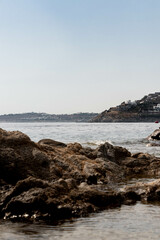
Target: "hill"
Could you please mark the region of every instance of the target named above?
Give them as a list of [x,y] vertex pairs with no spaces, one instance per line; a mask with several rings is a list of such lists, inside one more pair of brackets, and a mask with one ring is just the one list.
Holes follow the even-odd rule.
[[66,114],[62,114],[58,115],[54,114],[40,113],[30,112],[32,113],[13,114],[10,114],[0,115],[0,122],[88,122],[94,117],[98,114],[96,113],[82,113]]
[[132,101],[123,102],[119,105],[115,107],[110,108],[109,110],[105,110],[105,111],[99,114],[92,119],[91,122],[147,122],[160,121],[160,92],[155,92],[155,93],[144,96],[142,99],[138,100],[132,102]]

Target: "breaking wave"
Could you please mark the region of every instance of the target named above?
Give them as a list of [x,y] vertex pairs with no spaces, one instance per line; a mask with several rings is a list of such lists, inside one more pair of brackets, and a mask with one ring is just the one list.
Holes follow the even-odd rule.
[[107,142],[113,145],[113,143],[111,141],[107,140],[103,141],[105,140],[94,140],[96,141],[91,141],[83,142],[82,145],[86,146],[90,146],[94,147],[95,146],[96,147]]
[[145,145],[149,143],[150,142],[146,139],[140,139],[126,140],[122,140],[118,139],[115,141],[114,139],[113,141],[109,140],[96,140],[92,141],[82,142],[82,145],[85,146],[96,147],[102,144],[105,144],[107,142],[115,146],[128,146],[132,145],[132,146],[144,144]]

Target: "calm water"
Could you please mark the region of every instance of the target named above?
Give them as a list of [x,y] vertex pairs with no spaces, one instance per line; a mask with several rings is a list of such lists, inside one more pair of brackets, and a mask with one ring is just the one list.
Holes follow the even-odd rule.
[[[82,239],[91,240],[110,240],[147,239],[160,240],[160,206],[154,205],[146,205],[139,203],[132,206],[123,206],[120,208],[112,209],[96,214],[91,215],[89,218],[81,218],[71,222],[67,221],[64,223],[57,226],[37,224],[29,224],[15,223],[0,221],[0,240],[15,240],[38,239],[53,240],[51,239],[68,240]],[[160,156],[160,147],[149,147],[146,137],[152,133],[155,129],[159,127],[159,124],[149,123],[89,123],[12,123],[0,123],[0,127],[7,130],[19,130],[29,135],[32,140],[37,141],[44,138],[49,138],[67,143],[72,142],[79,142],[85,146],[95,147],[99,144],[107,141],[113,144],[125,147],[132,152],[146,152]]]
[[71,222],[67,221],[62,224],[57,226],[32,224],[33,225],[28,224],[5,222],[7,223],[1,222],[0,227],[0,240],[25,240],[29,239],[38,240],[90,240],[133,240],[137,239],[142,240],[160,240],[160,206],[152,205],[144,205],[139,203],[131,206],[125,206],[125,205],[120,208],[107,210],[100,213],[91,215],[89,218],[82,218],[75,220]]

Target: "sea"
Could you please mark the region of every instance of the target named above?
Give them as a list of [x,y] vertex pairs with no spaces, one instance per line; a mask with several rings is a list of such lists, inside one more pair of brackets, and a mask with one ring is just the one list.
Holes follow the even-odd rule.
[[[27,223],[22,223],[0,220],[0,240],[26,240],[31,239],[44,240],[65,240],[126,240],[133,240],[137,239],[142,240],[160,240],[160,204],[143,204],[138,202],[134,205],[123,205],[120,207],[114,209],[110,209],[97,213],[92,214],[88,217],[69,220],[61,222],[55,225],[51,225],[39,223],[35,223],[31,224]],[[92,123],[44,122],[25,122],[19,123],[1,122],[0,127],[8,131],[20,131],[28,135],[33,141],[37,142],[42,139],[51,139],[67,143],[79,142],[82,146],[87,147],[95,148],[101,144],[108,142],[114,145],[125,147],[132,153],[140,152],[152,154],[160,158],[160,145],[154,146],[146,138],[156,129],[160,127],[160,124],[150,123]],[[148,182],[155,179],[132,179],[131,185],[137,182],[137,181]]]

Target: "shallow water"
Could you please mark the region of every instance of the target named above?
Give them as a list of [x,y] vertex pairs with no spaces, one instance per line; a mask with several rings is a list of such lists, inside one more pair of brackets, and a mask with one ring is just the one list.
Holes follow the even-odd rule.
[[114,240],[133,240],[137,239],[142,240],[160,240],[160,207],[155,205],[146,205],[139,203],[135,205],[129,206],[124,205],[120,208],[106,210],[100,213],[93,214],[89,217],[66,222],[60,225],[54,226],[50,225],[36,224],[28,224],[5,222],[1,222],[0,227],[0,240],[21,240],[34,239],[41,240],[45,239],[50,240],[92,240],[107,240],[105,239]]
[[[148,204],[149,205],[138,203],[135,205],[129,206],[123,205],[121,208],[111,209],[96,214],[92,214],[86,218],[82,218],[71,221],[67,221],[61,224],[54,226],[55,225],[34,224],[16,223],[1,221],[0,224],[0,240],[25,240],[29,239],[44,240],[56,240],[54,239],[63,240],[109,240],[133,240],[137,239],[144,240],[150,239],[155,240],[160,240],[160,206]],[[34,142],[44,138],[49,138],[67,143],[72,142],[79,142],[83,145],[95,148],[101,143],[107,141],[113,144],[125,147],[132,152],[146,152],[160,156],[160,147],[148,147],[148,142],[145,138],[160,126],[153,123],[0,123],[0,127],[7,130],[18,130],[26,133]],[[140,180],[136,179],[132,179],[129,184],[131,185],[139,181],[147,182],[155,179],[146,179]],[[126,185],[124,182],[118,187],[122,188]]]

